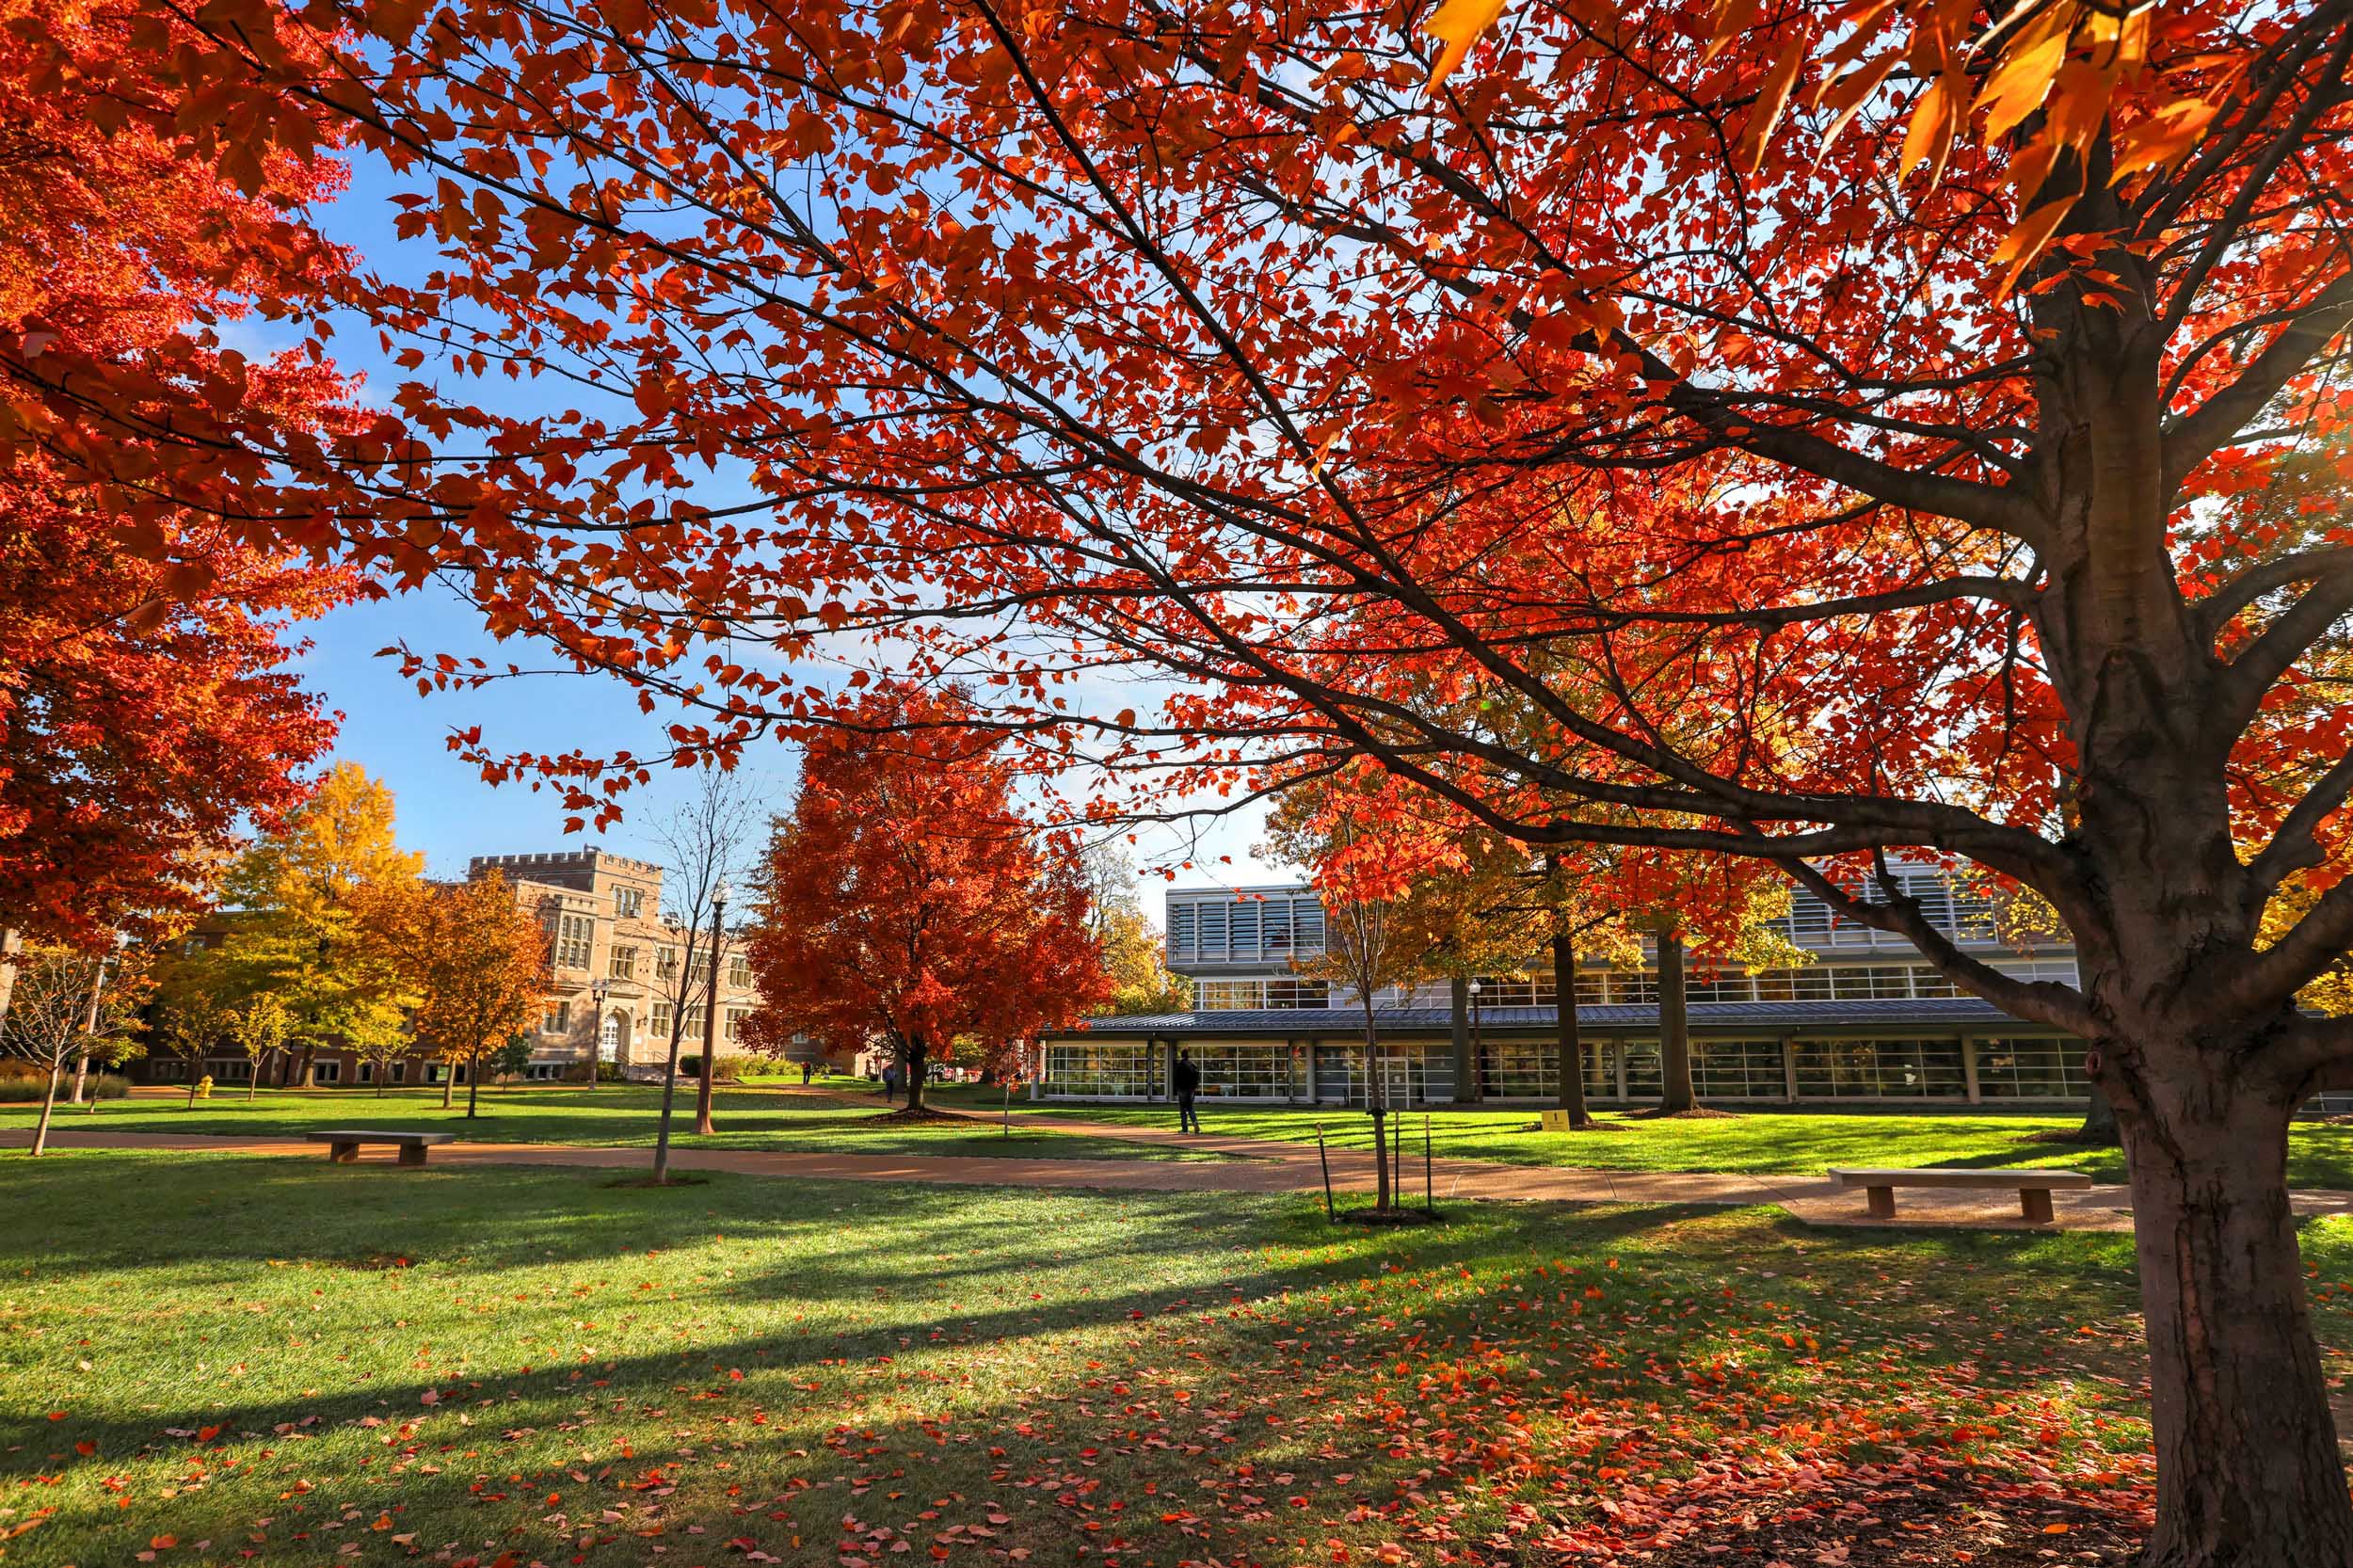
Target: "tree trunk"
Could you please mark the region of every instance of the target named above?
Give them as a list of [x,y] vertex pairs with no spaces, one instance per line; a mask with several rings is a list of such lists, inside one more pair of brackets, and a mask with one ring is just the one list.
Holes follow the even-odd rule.
[[664,1091],[658,1125],[652,1175],[655,1184],[666,1184],[669,1163],[671,1120],[674,1102],[682,1022],[682,1010],[673,1016],[664,1079]]
[[1576,957],[1573,938],[1564,933],[1554,936],[1552,947],[1557,1000],[1558,1102],[1573,1129],[1589,1128],[1593,1124],[1585,1098],[1579,1016],[1575,986]]
[[298,1078],[297,1087],[305,1091],[313,1087],[312,1079],[316,1044],[312,1043],[305,1047],[302,1056]]
[[469,1101],[466,1115],[470,1120],[477,1115],[479,1081],[481,1075],[482,1057],[478,1053],[469,1060],[468,1070]]
[[253,1061],[253,1069],[248,1078],[248,1103],[257,1098],[259,1082],[264,1073],[266,1058],[266,1052],[264,1057]]
[[76,1054],[76,1064],[68,1102],[76,1105],[84,1104],[88,1085],[90,1050],[87,1043]]
[[1693,1110],[1696,1106],[1688,1025],[1684,945],[1678,933],[1663,932],[1657,936],[1657,974],[1662,1083],[1660,1109],[1667,1114]]
[[51,1125],[60,1073],[53,1064],[46,1075],[44,1096],[29,1150],[29,1157],[39,1158],[46,1153],[46,1142]]
[[1366,1006],[1367,1076],[1368,1108],[1372,1121],[1372,1136],[1376,1173],[1376,1211],[1386,1211],[1392,1205],[1392,1189],[1386,1141],[1386,1112],[1385,1080],[1371,1007]]
[[[2152,1424],[2157,1460],[2158,1519],[2144,1568],[2345,1568],[2353,1563],[2353,1512],[2309,1309],[2284,1173],[2287,1128],[2301,1086],[2268,1094],[2217,1063],[2132,1089],[2155,1104],[2120,1105],[2135,1213],[2136,1245],[2152,1366]],[[2217,1053],[2184,1040],[2175,1061]]]
[[21,950],[21,936],[16,928],[0,928],[0,1021],[5,1021],[10,1003],[18,970],[17,955]]
[[444,1096],[441,1108],[446,1111],[452,1108],[454,1102],[455,1072],[455,1065],[445,1063],[443,1079]]
[[929,1054],[924,1041],[912,1039],[907,1044],[905,1060],[903,1064],[906,1089],[904,1107],[910,1110],[920,1109],[922,1105],[922,1093]]
[[2095,1083],[2090,1089],[2084,1120],[2075,1137],[2075,1142],[2111,1147],[2121,1146],[2121,1135],[2114,1107],[2105,1089]]
[[197,1097],[198,1085],[201,1075],[202,1054],[199,1052],[190,1056],[187,1098],[185,1104],[185,1109],[194,1109]]

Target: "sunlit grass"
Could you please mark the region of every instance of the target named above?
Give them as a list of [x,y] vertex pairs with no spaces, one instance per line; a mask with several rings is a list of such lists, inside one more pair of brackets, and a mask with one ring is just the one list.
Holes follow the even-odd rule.
[[[1702,1461],[1779,1487],[1789,1465],[1930,1455],[2007,1474],[2030,1462],[2072,1488],[2137,1487],[2147,1471],[2130,1243],[2122,1237],[1821,1232],[1770,1211],[1464,1206],[1439,1229],[1367,1235],[1291,1198],[952,1190],[721,1176],[692,1190],[616,1189],[608,1172],[481,1167],[406,1171],[209,1156],[83,1152],[8,1164],[0,1226],[0,1426],[10,1563],[250,1562],[264,1568],[405,1561],[708,1565],[767,1557],[791,1563],[908,1560],[1289,1563],[1392,1549],[1414,1562],[1510,1525],[1530,1544],[1609,1527],[1593,1498],[1668,1495]],[[2328,1342],[2345,1343],[2353,1230],[2313,1230]]]
[[[660,1091],[635,1084],[588,1087],[484,1087],[475,1117],[469,1118],[462,1086],[446,1111],[437,1089],[266,1091],[248,1100],[241,1089],[223,1090],[189,1108],[182,1096],[139,1095],[105,1103],[92,1115],[80,1107],[61,1110],[57,1126],[64,1129],[284,1137],[334,1128],[445,1131],[470,1141],[650,1147],[657,1139]],[[981,1105],[965,1125],[910,1126],[878,1120],[888,1109],[875,1096],[863,1106],[831,1105],[759,1087],[713,1089],[714,1136],[694,1136],[695,1084],[680,1084],[671,1131],[679,1146],[796,1152],[1010,1156],[1080,1159],[1202,1158],[1111,1140],[1063,1134],[986,1119]],[[31,1127],[34,1108],[0,1106],[0,1128]]]
[[[1543,1132],[1534,1108],[1400,1112],[1410,1150],[1418,1154],[1426,1117],[1437,1155],[1530,1165],[1640,1171],[1697,1171],[1817,1174],[1838,1165],[2061,1167],[2084,1171],[2104,1181],[2122,1181],[2125,1168],[2118,1151],[2048,1140],[2079,1128],[2081,1113],[1867,1111],[1742,1112],[1726,1118],[1650,1120],[1607,1112],[1597,1117],[1609,1130],[1574,1133]],[[1370,1118],[1360,1110],[1225,1106],[1205,1098],[1202,1111],[1206,1131],[1234,1136],[1313,1143],[1319,1127],[1333,1148],[1370,1148]],[[2314,1122],[2296,1124],[2290,1134],[2289,1180],[2298,1187],[2353,1189],[2353,1126]],[[1025,1107],[1032,1112],[1067,1119],[1136,1126],[1175,1127],[1175,1107],[1091,1106],[1043,1101]],[[959,1103],[965,1090],[941,1091],[942,1103]]]

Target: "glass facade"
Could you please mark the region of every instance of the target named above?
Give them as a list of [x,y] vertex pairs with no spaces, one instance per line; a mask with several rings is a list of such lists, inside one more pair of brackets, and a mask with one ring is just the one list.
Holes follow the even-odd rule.
[[[1378,1055],[1385,1103],[1393,1107],[1449,1102],[1453,1096],[1451,1045],[1443,1042],[1432,1044],[1411,1043],[1384,1047]],[[1326,1103],[1367,1104],[1369,1080],[1365,1048],[1327,1045],[1317,1048],[1314,1058],[1315,1099]]]
[[1324,1008],[1330,1005],[1329,984],[1321,980],[1282,979],[1205,980],[1196,983],[1196,1008],[1208,1012],[1268,1009]]
[[[1784,1043],[1774,1038],[1702,1039],[1692,1040],[1693,1085],[1703,1101],[1786,1102],[1793,1083],[1798,1101],[1966,1101],[1970,1096],[1962,1042],[1956,1038],[1813,1038]],[[1184,1044],[1202,1073],[1202,1094],[1222,1098],[1364,1104],[1367,1069],[1363,1046],[1330,1039],[1312,1048],[1304,1043],[1194,1041]],[[2088,1092],[2081,1042],[2053,1038],[1998,1038],[1975,1041],[1978,1095],[1983,1101],[2080,1100]],[[1106,1042],[1048,1044],[1044,1093],[1052,1096],[1165,1098],[1165,1043]],[[1491,1101],[1556,1099],[1558,1046],[1551,1038],[1516,1035],[1478,1041],[1479,1094]],[[1663,1081],[1657,1040],[1588,1037],[1582,1046],[1587,1095],[1592,1100],[1641,1102],[1657,1097]],[[1390,1105],[1449,1103],[1453,1093],[1451,1044],[1442,1039],[1385,1043],[1379,1057]]]
[[2089,1095],[2089,1082],[2082,1070],[2086,1047],[2079,1041],[2065,1039],[2002,1039],[1980,1040],[1977,1049],[1977,1075],[1980,1098],[1991,1100],[2043,1098],[2082,1098]]
[[1269,1099],[1289,1098],[1293,1096],[1292,1048],[1280,1043],[1193,1043],[1185,1047],[1201,1075],[1200,1094],[1204,1096]]
[[1171,898],[1167,906],[1167,938],[1170,963],[1277,961],[1322,952],[1325,936],[1324,916],[1321,902],[1310,893],[1273,893],[1265,895],[1222,895],[1205,898]]
[[1782,1045],[1778,1040],[1722,1040],[1702,1039],[1691,1042],[1694,1087],[1702,1099],[1784,1099],[1788,1096]]
[[1049,1042],[1045,1048],[1046,1081],[1055,1094],[1090,1097],[1160,1097],[1166,1093],[1163,1046],[1137,1042],[1066,1043]]
[[1799,1097],[1842,1099],[1966,1098],[1966,1083],[1960,1040],[1801,1040],[1793,1043],[1793,1070]]

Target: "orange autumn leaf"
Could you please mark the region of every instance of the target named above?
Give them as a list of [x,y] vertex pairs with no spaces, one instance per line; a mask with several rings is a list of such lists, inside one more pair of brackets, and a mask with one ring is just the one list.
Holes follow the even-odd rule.
[[1444,0],[1425,25],[1426,31],[1445,44],[1432,71],[1424,90],[1434,90],[1460,66],[1481,36],[1500,19],[1505,0]]

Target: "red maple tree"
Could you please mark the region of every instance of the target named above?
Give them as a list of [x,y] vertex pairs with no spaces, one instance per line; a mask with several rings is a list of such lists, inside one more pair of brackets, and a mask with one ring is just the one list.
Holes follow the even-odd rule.
[[1014,767],[996,737],[962,725],[963,703],[901,689],[861,703],[864,729],[820,736],[806,749],[795,807],[767,853],[759,920],[745,944],[761,999],[744,1032],[752,1049],[781,1052],[802,1034],[841,1058],[880,1044],[904,1073],[909,1110],[920,1110],[927,1066],[961,1058],[999,1077],[1020,1077],[1023,1048],[1045,1028],[1067,1025],[1110,995],[1112,984],[1089,924],[1082,862],[1065,836],[1041,834],[1013,808]]
[[[250,195],[230,179],[253,150],[197,157],[180,137],[123,120],[115,96],[133,76],[140,97],[188,108],[189,95],[157,94],[160,57],[125,4],[0,9],[0,908],[7,922],[75,946],[102,945],[109,929],[169,919],[199,902],[205,867],[250,816],[266,823],[303,793],[296,772],[327,749],[335,723],[286,667],[288,625],[354,595],[359,579],[245,525],[276,504],[279,485],[238,453],[261,437],[307,439],[349,424],[343,383],[321,357],[299,350],[257,362],[219,344],[216,327],[266,297],[273,312],[319,308],[337,260],[293,211],[342,184],[336,165],[273,148],[258,163]],[[200,505],[171,504],[173,467],[200,476]]]
[[[550,377],[572,402],[518,418],[418,382],[347,459],[361,492],[416,431],[445,444],[397,500],[328,522],[370,559],[461,574],[492,617],[686,708],[674,741],[689,750],[842,722],[842,697],[711,639],[991,679],[991,712],[1048,764],[1097,760],[1188,792],[1267,784],[1364,755],[1531,845],[1593,841],[1763,857],[2006,1010],[2082,1034],[2130,1151],[2163,1503],[2152,1556],[2162,1564],[2353,1562],[2353,1526],[2283,1183],[2288,1117],[2353,1051],[2353,1024],[2301,1015],[2297,991],[2353,942],[2347,712],[2328,671],[2353,594],[2344,508],[2353,8],[2338,0],[2265,7],[1528,1],[1480,48],[1495,0],[1414,9],[937,0],[542,8],[504,0],[355,4],[367,46],[283,42],[275,8],[246,0],[200,12],[217,95],[335,109],[414,182],[403,229],[449,253],[435,278],[374,296],[377,318],[463,370]],[[1916,905],[1864,885],[1892,851],[1964,858],[2048,900],[2077,944],[2081,984],[2015,981],[1953,947]],[[582,777],[584,808],[643,777],[642,758],[528,760]],[[746,482],[724,509],[696,500],[692,474],[726,463]],[[1102,698],[1140,674],[1174,696]]]

